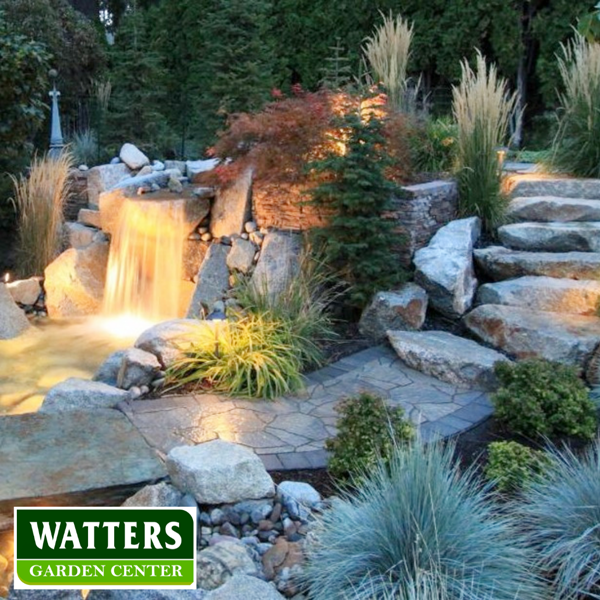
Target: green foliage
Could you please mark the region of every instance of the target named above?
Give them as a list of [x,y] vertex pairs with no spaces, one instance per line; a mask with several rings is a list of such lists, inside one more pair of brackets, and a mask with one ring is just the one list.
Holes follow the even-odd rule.
[[332,302],[338,297],[339,290],[327,268],[319,261],[307,255],[303,257],[299,270],[287,284],[282,292],[277,294],[270,294],[266,288],[261,288],[247,278],[242,278],[237,282],[233,292],[235,298],[245,312],[261,316],[271,321],[286,323],[289,329],[296,333],[297,350],[304,367],[316,366],[322,363],[321,345],[335,337],[330,312]]
[[70,150],[73,156],[73,159],[76,165],[80,165],[84,164],[91,167],[97,164],[98,154],[98,145],[95,131],[87,129],[75,133],[70,143]]
[[595,10],[581,17],[578,22],[577,31],[589,42],[600,41],[600,1],[594,7]]
[[397,252],[401,240],[395,230],[395,221],[385,215],[392,209],[392,197],[399,189],[385,177],[385,171],[392,163],[384,148],[383,124],[380,119],[366,111],[361,114],[351,111],[341,118],[332,136],[344,152],[332,151],[324,159],[308,165],[313,172],[324,176],[324,180],[315,189],[311,190],[312,202],[333,211],[328,226],[314,231],[318,246],[323,245],[325,260],[349,286],[349,304],[362,309],[374,292],[383,289],[390,289],[402,281],[405,275],[398,263]]
[[501,515],[489,498],[487,488],[482,489],[474,472],[462,470],[454,458],[452,445],[397,445],[388,464],[379,462],[359,485],[356,493],[341,495],[312,529],[313,541],[307,548],[308,558],[305,574],[309,597],[315,600],[382,600],[388,598],[403,600],[539,600],[547,596],[532,567],[532,556],[524,547],[516,517]]
[[594,405],[590,399],[586,386],[578,376],[576,368],[539,359],[523,360],[518,363],[498,362],[494,368],[500,383],[500,388],[492,397],[496,417],[515,433],[530,436],[551,436],[567,435],[590,439],[594,437],[596,429],[596,417]]
[[116,151],[124,141],[134,143],[147,153],[154,154],[161,151],[164,145],[168,146],[170,133],[161,109],[165,96],[163,81],[165,73],[161,55],[154,48],[145,12],[139,9],[132,9],[123,17],[110,54],[111,68],[110,78],[112,90],[105,117],[107,131],[101,136]]
[[597,439],[583,454],[577,455],[565,448],[561,452],[554,450],[549,453],[550,461],[544,471],[544,476],[537,478],[525,491],[522,502],[517,503],[514,511],[522,520],[528,532],[528,542],[537,560],[537,566],[550,580],[553,586],[551,597],[557,600],[574,600],[586,598],[597,598],[600,584],[600,443]]
[[14,201],[17,212],[18,232],[16,248],[18,274],[23,278],[43,275],[45,267],[60,253],[63,234],[63,209],[69,192],[68,185],[68,174],[73,165],[72,155],[64,151],[58,158],[53,159],[46,157],[34,158],[28,176],[12,177],[14,186]]
[[341,90],[350,84],[352,76],[352,70],[349,61],[341,44],[340,38],[338,37],[335,45],[330,47],[331,55],[325,59],[325,65],[322,69],[323,76],[320,82],[321,87],[332,90]]
[[335,437],[327,440],[326,448],[331,454],[328,463],[329,472],[337,479],[359,479],[375,467],[380,459],[389,463],[396,445],[412,440],[414,436],[414,429],[411,423],[404,418],[404,410],[400,407],[388,407],[384,398],[364,392],[357,396],[346,399],[336,409],[340,416],[337,425],[338,431]]
[[531,482],[535,474],[540,474],[546,462],[544,453],[530,448],[514,441],[494,442],[488,445],[488,462],[485,469],[486,478],[494,483],[497,490],[502,493],[509,493],[522,490]]
[[454,170],[456,161],[457,141],[458,130],[456,124],[449,118],[440,118],[436,119],[427,119],[422,130],[417,130],[416,134],[411,138],[411,144],[415,168],[421,171],[433,173],[450,172]]
[[466,217],[477,216],[481,218],[484,227],[489,233],[503,221],[506,200],[501,193],[501,170],[498,159],[497,150],[506,140],[509,121],[516,105],[517,94],[509,95],[506,81],[498,78],[495,66],[488,66],[483,56],[478,52],[475,71],[471,68],[465,59],[462,63],[462,77],[460,85],[453,88],[453,114],[458,126],[457,139],[457,175],[459,195],[459,212]]
[[553,146],[550,163],[554,168],[573,175],[583,177],[600,177],[600,42],[589,42],[579,35],[575,40],[561,47],[563,55],[559,57],[559,66],[565,90],[560,96],[559,127]]

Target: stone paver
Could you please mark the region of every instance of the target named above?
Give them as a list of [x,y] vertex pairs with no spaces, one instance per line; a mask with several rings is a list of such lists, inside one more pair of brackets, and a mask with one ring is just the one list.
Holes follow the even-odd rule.
[[418,425],[421,437],[426,440],[454,435],[475,425],[492,414],[493,410],[485,391],[449,384],[408,368],[388,346],[378,346],[353,355],[307,376],[307,388],[296,396],[289,396],[273,401],[236,399],[210,394],[164,397],[157,400],[140,400],[124,402],[120,407],[151,445],[164,457],[175,445],[194,444],[219,438],[241,444],[254,450],[269,470],[320,468],[326,466],[327,454],[324,448],[325,440],[335,434],[336,406],[344,398],[365,390],[375,392],[388,399],[391,405],[402,406],[413,422]]

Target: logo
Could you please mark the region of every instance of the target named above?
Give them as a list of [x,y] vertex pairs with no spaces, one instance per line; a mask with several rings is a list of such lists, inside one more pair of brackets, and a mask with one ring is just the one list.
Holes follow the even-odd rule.
[[73,588],[96,589],[101,588],[140,589],[156,588],[183,589],[196,588],[196,511],[192,508],[32,508],[14,508],[15,589]]

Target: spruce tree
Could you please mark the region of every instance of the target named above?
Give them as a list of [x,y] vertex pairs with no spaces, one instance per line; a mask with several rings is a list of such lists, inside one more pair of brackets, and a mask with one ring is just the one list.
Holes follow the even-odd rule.
[[324,181],[312,191],[312,202],[331,210],[333,215],[327,226],[316,231],[317,242],[322,242],[325,259],[331,267],[335,269],[349,286],[349,304],[356,309],[364,307],[374,292],[391,289],[405,278],[405,274],[399,263],[398,250],[402,241],[396,230],[396,223],[386,215],[392,210],[392,196],[400,190],[385,177],[385,170],[391,162],[384,149],[383,123],[373,115],[351,112],[340,119],[335,140],[345,148],[343,153],[331,152],[322,160],[309,165]]

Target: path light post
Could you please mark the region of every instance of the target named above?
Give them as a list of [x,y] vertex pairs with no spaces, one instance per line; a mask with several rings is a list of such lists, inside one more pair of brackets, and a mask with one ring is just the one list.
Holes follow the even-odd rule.
[[61,153],[64,147],[64,142],[61,129],[60,117],[58,99],[60,97],[60,93],[56,88],[56,80],[58,73],[55,69],[49,70],[49,75],[53,82],[53,89],[49,94],[52,100],[51,121],[50,150],[48,154],[50,158],[57,158]]

